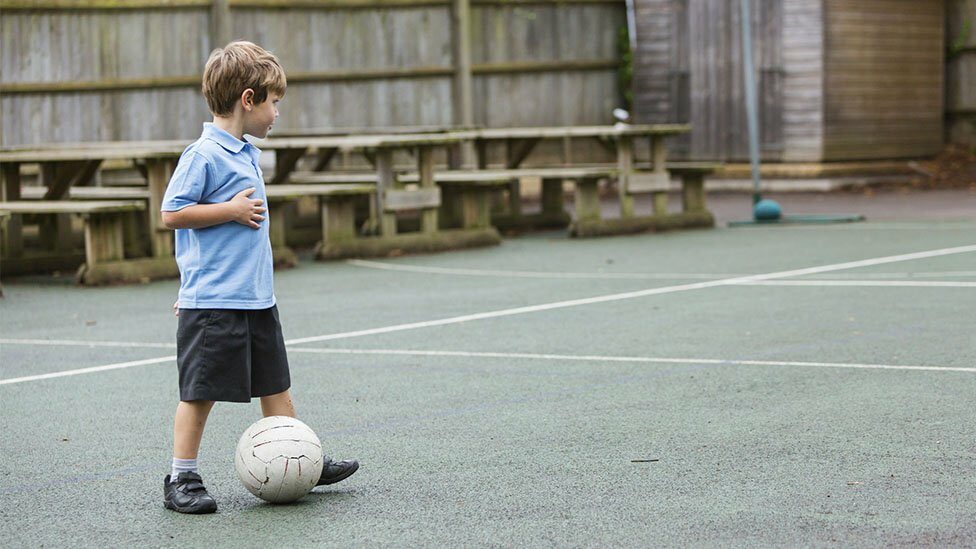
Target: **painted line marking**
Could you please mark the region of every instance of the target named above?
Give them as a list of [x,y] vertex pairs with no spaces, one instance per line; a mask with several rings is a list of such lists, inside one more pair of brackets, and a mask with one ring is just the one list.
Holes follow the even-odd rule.
[[38,345],[59,346],[112,347],[135,348],[157,348],[176,349],[175,343],[151,343],[108,341],[102,341],[94,340],[90,341],[80,340],[59,340],[37,339],[22,339],[0,338],[0,344]]
[[964,287],[971,288],[976,287],[976,282],[927,281],[870,280],[770,280],[766,281],[744,282],[736,284],[743,286],[832,286],[836,287],[845,286],[872,287]]
[[840,270],[963,253],[976,252],[976,245],[948,248],[861,260],[762,274],[670,286],[578,299],[464,315],[435,320],[402,324],[378,328],[303,338],[291,340],[292,344],[308,343],[373,335],[488,319],[600,303],[610,302],[664,294],[780,278],[808,275]]
[[708,280],[744,276],[740,274],[678,273],[599,273],[502,270],[450,268],[406,265],[374,261],[352,259],[345,262],[358,267],[374,269],[427,274],[440,274],[470,276],[493,277],[558,279],[621,279],[628,280],[663,279],[667,280],[680,279],[703,279]]
[[79,375],[84,374],[149,365],[176,361],[176,355],[172,356],[141,360],[118,363],[101,366],[91,367],[72,370],[61,371],[44,374],[4,379],[0,380],[0,385],[6,385],[48,379]]
[[[610,279],[633,280],[668,280],[691,279],[713,280],[727,278],[754,276],[756,274],[716,273],[639,273],[563,272],[455,268],[444,267],[409,265],[385,262],[351,259],[345,263],[358,267],[381,270],[427,274],[485,277],[548,279]],[[848,275],[822,275],[814,278],[827,280],[853,278],[908,278],[921,277],[928,278],[951,277],[976,277],[976,271],[913,272],[886,273],[864,273]]]
[[791,361],[712,359],[704,358],[681,358],[581,355],[486,352],[413,350],[385,349],[331,349],[297,348],[289,350],[292,352],[318,354],[379,355],[481,358],[524,359],[563,361],[619,362],[628,363],[697,364],[783,366],[830,368],[867,369],[931,371],[944,371],[976,373],[976,367],[964,367],[851,363]]
[[[598,303],[603,303],[657,295],[787,277],[801,276],[854,268],[964,253],[976,252],[976,244],[846,262],[763,274],[671,286],[578,299],[464,315],[435,320],[400,324],[377,328],[287,340],[286,344],[291,345],[366,336],[489,319]],[[176,360],[174,356],[166,357],[57,372],[20,378],[0,379],[0,385],[55,378]]]

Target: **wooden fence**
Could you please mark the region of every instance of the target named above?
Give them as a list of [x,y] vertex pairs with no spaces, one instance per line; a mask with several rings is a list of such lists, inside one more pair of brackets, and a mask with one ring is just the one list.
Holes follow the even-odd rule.
[[290,85],[278,126],[289,129],[412,125],[476,124],[490,126],[608,123],[611,109],[620,105],[618,32],[627,23],[623,0],[0,0],[0,74],[0,145],[109,140],[193,138],[208,115],[199,90],[200,74],[210,50],[235,38],[249,39],[276,53],[285,67]]

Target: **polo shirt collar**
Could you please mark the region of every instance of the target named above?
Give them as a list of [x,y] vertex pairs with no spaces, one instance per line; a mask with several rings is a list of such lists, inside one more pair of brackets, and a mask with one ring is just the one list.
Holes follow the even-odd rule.
[[207,138],[214,141],[230,152],[235,154],[240,152],[248,143],[240,140],[224,130],[216,126],[212,122],[204,123],[203,135]]

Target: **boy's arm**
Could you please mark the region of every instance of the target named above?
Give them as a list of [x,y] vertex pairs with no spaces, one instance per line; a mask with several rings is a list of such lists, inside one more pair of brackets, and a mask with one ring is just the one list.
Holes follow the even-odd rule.
[[254,229],[259,228],[259,223],[266,218],[262,215],[267,209],[262,206],[263,201],[259,199],[249,199],[255,188],[250,188],[237,194],[228,202],[213,204],[198,204],[175,211],[165,211],[161,212],[163,224],[170,229],[196,229],[208,227],[232,221],[248,226]]

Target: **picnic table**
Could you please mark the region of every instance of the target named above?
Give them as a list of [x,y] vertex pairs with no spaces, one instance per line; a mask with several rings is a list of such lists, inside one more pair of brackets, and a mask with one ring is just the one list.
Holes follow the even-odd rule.
[[[500,243],[500,237],[493,227],[465,227],[452,231],[441,230],[438,215],[442,201],[440,188],[435,181],[434,150],[460,144],[464,139],[451,133],[433,133],[429,134],[385,134],[322,136],[275,137],[255,141],[255,145],[264,150],[274,151],[275,157],[275,170],[268,182],[268,189],[287,183],[301,158],[311,153],[317,155],[316,171],[327,164],[336,153],[354,151],[366,153],[375,167],[375,191],[370,195],[371,207],[370,219],[377,226],[367,227],[367,233],[375,233],[381,238],[367,243],[361,240],[324,241],[328,246],[320,247],[319,258],[333,258],[354,255],[381,255],[393,250],[414,251],[428,251]],[[404,185],[394,169],[394,156],[397,151],[411,152],[416,160],[416,181],[408,186]],[[420,210],[420,234],[398,234],[397,213],[409,210]],[[345,234],[333,228],[332,234]]]
[[[491,223],[500,229],[519,228],[564,227],[570,224],[570,218],[563,209],[563,180],[572,180],[576,186],[577,219],[570,232],[578,236],[627,232],[649,228],[669,228],[711,226],[714,220],[704,206],[703,176],[718,167],[711,163],[677,163],[667,161],[666,138],[690,131],[686,124],[616,125],[609,126],[526,127],[451,130],[420,136],[412,135],[321,137],[304,136],[303,140],[318,139],[321,148],[314,150],[320,155],[311,173],[293,173],[297,160],[312,149],[295,150],[292,157],[279,157],[280,170],[276,177],[298,183],[359,183],[376,182],[379,178],[361,174],[345,174],[322,172],[340,149],[337,139],[352,139],[348,143],[355,143],[364,139],[438,139],[443,145],[451,138],[474,144],[477,155],[477,169],[464,169],[456,163],[451,164],[449,170],[438,171],[432,179],[442,188],[442,212],[444,219],[462,218],[462,226],[473,225],[472,218],[481,218],[484,204],[488,202],[493,189],[508,188],[508,212],[491,216]],[[616,154],[616,163],[611,166],[574,166],[567,157],[561,165],[525,168],[521,165],[542,140],[564,140],[593,138]],[[539,177],[542,181],[542,212],[534,215],[522,215],[518,180],[524,177]],[[619,219],[601,219],[597,190],[600,179],[613,179],[618,183],[621,214]],[[667,210],[667,195],[672,175],[681,179],[683,212],[671,214]],[[497,141],[504,142],[506,149],[505,166],[488,170],[488,145]],[[650,193],[653,201],[654,216],[634,216],[634,196]],[[649,141],[649,163],[639,166],[635,161],[635,148],[643,138]],[[286,148],[288,139],[274,138],[275,146]],[[399,180],[410,184],[414,175],[401,173]]]
[[[680,168],[667,160],[666,138],[691,131],[687,124],[618,124],[614,125],[590,126],[490,128],[461,131],[452,134],[474,142],[478,169],[487,169],[489,143],[505,142],[505,168],[515,175],[540,177],[542,181],[542,213],[537,216],[522,216],[517,179],[513,181],[509,193],[507,224],[547,225],[564,223],[562,179],[575,180],[577,187],[577,220],[572,232],[578,236],[627,232],[643,226],[655,226],[670,217],[663,226],[711,226],[714,220],[704,207],[703,175],[715,169],[717,165],[701,163],[683,163]],[[578,138],[594,139],[615,153],[616,165],[602,173],[595,173],[592,167],[573,167],[569,158],[564,158],[565,173],[555,175],[545,174],[547,167],[526,169],[520,167],[542,140],[561,140],[565,143]],[[622,221],[602,220],[597,195],[597,179],[614,177],[618,185]],[[676,217],[667,213],[667,194],[672,174],[682,178],[684,211]],[[645,193],[652,194],[655,220],[634,216],[634,196]],[[649,140],[649,169],[637,169],[635,143],[642,139]],[[569,156],[569,146],[564,146],[564,156]]]
[[[684,124],[644,124],[638,125],[619,124],[615,125],[543,127],[488,128],[454,133],[474,142],[479,170],[487,166],[487,145],[493,141],[503,141],[506,145],[506,155],[505,168],[517,169],[542,140],[585,138],[596,139],[613,147],[617,160],[617,175],[621,187],[627,188],[631,180],[640,185],[667,184],[669,178],[665,165],[667,153],[665,143],[665,138],[689,132],[691,126]],[[636,174],[634,163],[634,141],[638,138],[649,138],[652,166],[650,174]],[[627,212],[632,212],[632,203],[621,207]]]
[[[89,186],[102,163],[108,160],[131,160],[147,180],[149,205],[145,217],[150,243],[150,256],[164,267],[154,266],[152,272],[175,272],[172,235],[163,225],[159,211],[162,197],[177,160],[187,145],[186,141],[146,141],[142,142],[101,142],[9,147],[0,149],[0,171],[3,177],[2,200],[10,205],[18,204],[26,198],[32,199],[11,209],[16,214],[6,224],[4,232],[4,252],[8,260],[17,260],[23,253],[22,214],[53,214],[56,222],[42,225],[42,241],[59,254],[65,254],[70,248],[70,215],[77,212],[70,208],[63,210],[50,207],[50,203],[68,202],[73,193],[70,189]],[[39,166],[39,177],[43,191],[28,191],[28,196],[23,196],[21,166],[34,163]],[[115,194],[107,188],[99,193],[96,199],[131,198],[130,188],[124,196]]]

